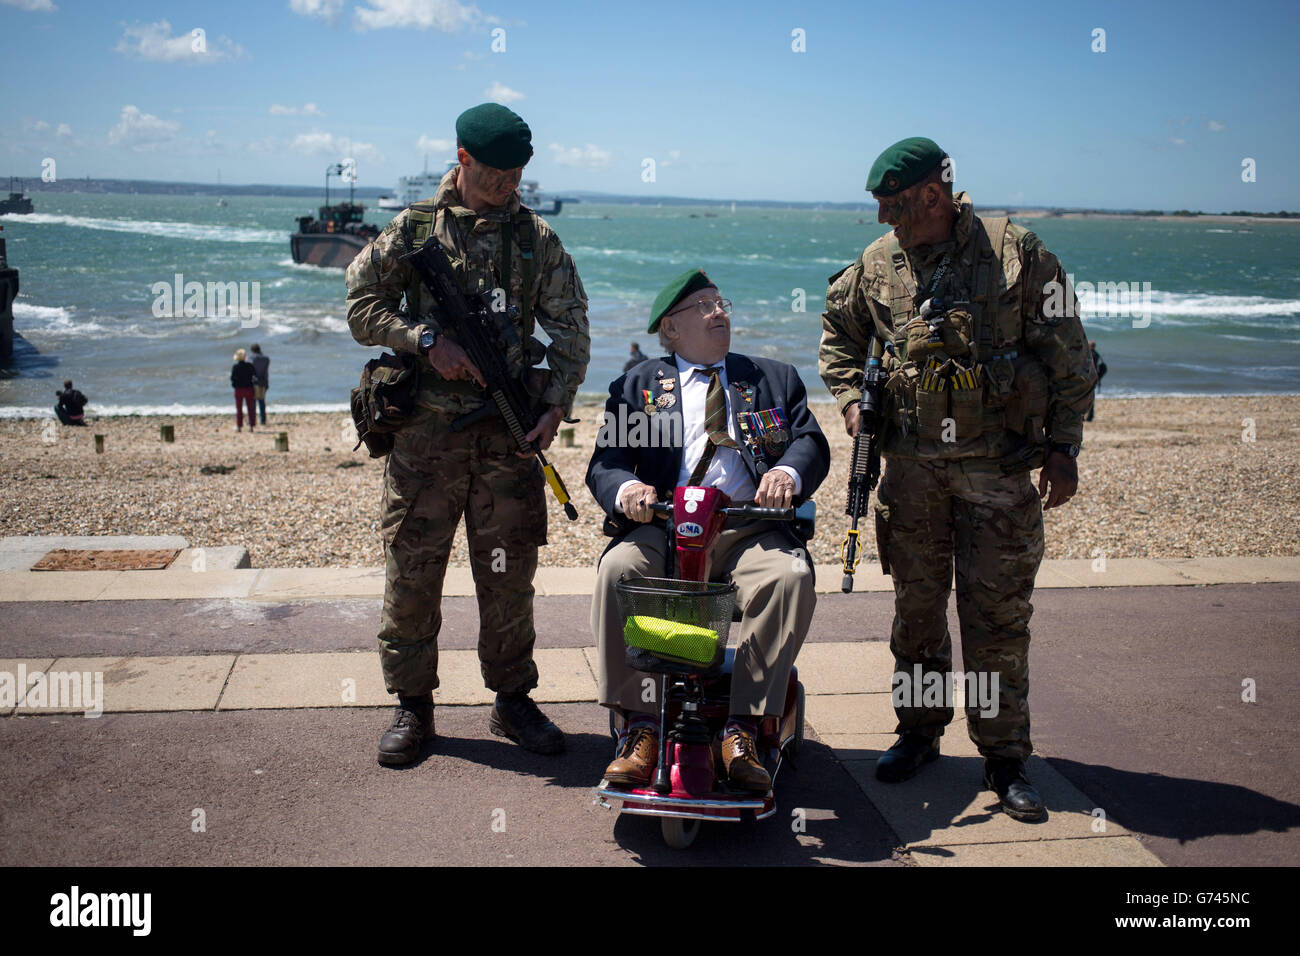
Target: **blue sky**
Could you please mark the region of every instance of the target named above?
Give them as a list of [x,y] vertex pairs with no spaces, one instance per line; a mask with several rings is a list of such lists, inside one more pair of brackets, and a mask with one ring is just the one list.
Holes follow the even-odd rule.
[[[230,0],[220,3],[98,3],[79,0],[0,0],[0,33],[7,53],[0,108],[0,172],[37,177],[47,156],[59,175],[196,181],[257,182],[317,185],[327,164],[352,155],[362,185],[391,187],[399,175],[443,166],[459,111],[490,98],[509,103],[533,128],[536,154],[526,173],[550,192],[587,190],[659,196],[851,202],[864,199],[865,174],[878,151],[906,135],[930,135],[954,157],[957,183],[984,205],[1008,203],[1116,208],[1299,210],[1296,37],[1300,32],[1300,4],[1286,2],[1045,3],[1041,2],[813,3],[525,3],[518,0]],[[1242,162],[1254,159],[1256,181],[1242,182]],[[655,180],[642,181],[645,159],[655,159]],[[1104,30],[1105,52],[1094,52],[1096,29]]]

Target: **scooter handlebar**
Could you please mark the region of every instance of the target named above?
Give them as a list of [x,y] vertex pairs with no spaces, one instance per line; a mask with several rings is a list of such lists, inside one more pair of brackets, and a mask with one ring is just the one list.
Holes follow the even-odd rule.
[[[757,519],[792,521],[796,519],[796,509],[792,507],[782,508],[763,507],[751,505],[731,506],[720,509],[721,513],[727,516]],[[672,502],[656,502],[648,505],[652,511],[660,514],[671,515],[673,510]]]
[[728,507],[721,509],[724,514],[731,517],[739,517],[757,519],[791,521],[795,520],[795,507],[784,508],[763,507],[752,505]]

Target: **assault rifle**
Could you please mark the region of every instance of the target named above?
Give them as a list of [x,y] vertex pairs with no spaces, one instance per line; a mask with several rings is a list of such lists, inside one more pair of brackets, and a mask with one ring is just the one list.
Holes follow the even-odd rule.
[[450,428],[457,431],[496,409],[504,420],[521,453],[536,453],[546,480],[570,520],[576,520],[577,512],[558,473],[541,451],[524,438],[536,426],[539,418],[537,403],[524,387],[520,376],[513,376],[505,358],[508,353],[522,365],[529,362],[535,350],[522,348],[509,312],[492,308],[494,293],[490,290],[469,298],[462,290],[444,249],[432,234],[420,248],[402,257],[402,261],[409,263],[436,301],[439,312],[438,324],[448,331],[483,375],[490,403],[453,421]]
[[870,493],[875,487],[880,476],[879,421],[879,410],[884,373],[881,363],[882,348],[880,339],[873,333],[868,344],[868,360],[863,372],[862,395],[858,403],[860,420],[858,433],[855,437],[849,475],[846,514],[852,519],[842,547],[843,572],[842,591],[846,593],[852,592],[854,583],[853,575],[861,559],[858,526],[859,520],[868,510]]

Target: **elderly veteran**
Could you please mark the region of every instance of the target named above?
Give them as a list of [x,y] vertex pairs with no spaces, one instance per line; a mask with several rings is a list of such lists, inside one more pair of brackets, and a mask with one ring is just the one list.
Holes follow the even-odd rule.
[[[808,408],[805,388],[793,365],[731,352],[731,306],[704,272],[694,268],[674,279],[655,299],[648,331],[657,332],[666,356],[641,363],[611,384],[605,422],[627,422],[642,414],[661,423],[676,416],[681,427],[628,430],[628,435],[599,439],[587,471],[587,485],[607,515],[606,532],[616,538],[599,562],[591,619],[602,657],[599,702],[624,714],[626,727],[605,777],[612,783],[644,786],[650,779],[659,750],[657,718],[642,699],[643,675],[626,666],[623,621],[614,587],[622,574],[665,575],[666,531],[648,506],[671,497],[675,486],[718,487],[737,502],[784,508],[808,498],[828,474],[829,445]],[[791,667],[807,632],[815,602],[813,574],[802,543],[787,525],[747,520],[727,527],[713,547],[714,579],[734,582],[743,615],[733,671],[730,717],[723,733],[722,756],[731,785],[765,793],[772,781],[760,762],[755,740],[760,719],[781,714]],[[634,438],[648,433],[668,437],[667,445]]]

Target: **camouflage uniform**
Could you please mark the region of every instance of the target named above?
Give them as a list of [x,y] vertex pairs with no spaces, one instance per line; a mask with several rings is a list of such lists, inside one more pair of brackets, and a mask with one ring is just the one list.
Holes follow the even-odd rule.
[[[1030,598],[1044,548],[1041,505],[1028,472],[1041,461],[1047,441],[1082,445],[1083,416],[1092,400],[1095,373],[1075,301],[1061,265],[1032,232],[1004,221],[979,219],[966,193],[957,193],[954,239],[904,252],[891,232],[872,243],[855,263],[830,280],[820,351],[820,372],[842,411],[858,398],[870,326],[896,349],[884,362],[889,378],[884,400],[881,445],[885,466],[876,508],[877,545],[883,567],[894,579],[897,606],[890,641],[896,664],[895,683],[906,681],[913,707],[896,706],[897,732],[939,736],[954,715],[951,706],[921,706],[923,688],[915,684],[914,667],[945,673],[952,667],[946,612],[955,561],[958,612],[965,670],[998,675],[997,715],[983,718],[973,697],[966,704],[969,732],[983,756],[1022,759],[1032,753],[1027,695]],[[976,390],[932,392],[918,387],[920,372],[904,329],[920,301],[934,294],[969,303],[954,320],[976,354],[959,359],[961,367],[979,366]],[[942,364],[961,348],[946,341],[934,358]],[[930,283],[946,255],[950,266],[932,293]]]
[[[529,691],[537,685],[532,604],[538,546],[546,544],[546,505],[541,471],[536,457],[520,458],[503,420],[494,414],[456,433],[449,428],[453,420],[485,402],[483,392],[474,382],[446,380],[422,360],[417,417],[397,435],[386,465],[381,511],[387,581],[378,641],[387,691],[416,697],[437,687],[437,638],[442,622],[440,607],[443,581],[455,532],[463,512],[480,613],[479,657],[486,687],[502,693]],[[531,313],[551,337],[546,360],[552,373],[541,400],[569,411],[590,357],[586,297],[572,261],[546,222],[520,205],[516,193],[505,211],[482,216],[462,205],[455,168],[444,177],[432,203],[401,212],[352,262],[346,274],[349,325],[357,342],[417,353],[422,322],[436,309],[432,297],[399,257],[421,240],[420,210],[434,215],[432,227],[468,292],[502,288],[503,220],[511,222],[508,304],[524,303],[524,245],[532,245]],[[525,342],[533,330],[522,313],[515,323]]]

